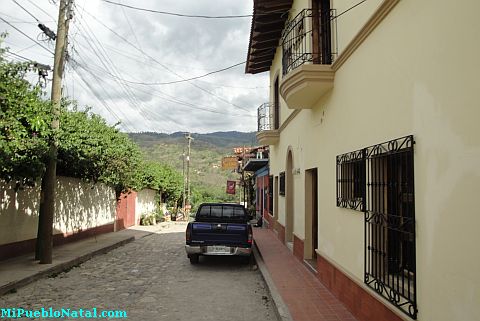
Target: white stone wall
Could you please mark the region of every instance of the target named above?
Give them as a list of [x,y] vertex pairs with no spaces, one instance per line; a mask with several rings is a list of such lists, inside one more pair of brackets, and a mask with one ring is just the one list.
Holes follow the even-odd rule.
[[137,194],[135,210],[135,219],[137,226],[139,223],[139,221],[142,214],[155,212],[156,208],[156,203],[155,198],[158,192],[154,190],[150,189],[146,189],[139,191]]
[[[87,183],[78,179],[63,177],[58,177],[56,191],[56,210],[54,220],[54,234],[70,234],[95,227],[113,223],[115,218],[116,210],[115,193],[113,189],[102,184]],[[38,225],[38,213],[40,193],[39,186],[32,188],[27,187],[21,190],[15,191],[14,186],[0,181],[0,245],[36,238]]]

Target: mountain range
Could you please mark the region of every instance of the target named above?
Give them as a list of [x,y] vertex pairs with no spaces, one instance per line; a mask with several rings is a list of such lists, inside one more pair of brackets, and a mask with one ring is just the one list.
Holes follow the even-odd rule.
[[[237,173],[230,171],[225,171],[221,169],[221,161],[224,156],[233,155],[233,147],[254,146],[258,144],[256,139],[255,132],[244,132],[228,131],[226,132],[216,132],[203,134],[191,133],[193,139],[191,143],[190,168],[192,186],[203,193],[207,193],[215,200],[230,200],[225,193],[226,181],[239,178]],[[170,134],[150,132],[141,132],[139,133],[128,133],[129,137],[138,144],[148,160],[156,161],[167,164],[175,168],[181,173],[183,172],[183,155],[187,153],[187,140],[184,132],[177,132]]]

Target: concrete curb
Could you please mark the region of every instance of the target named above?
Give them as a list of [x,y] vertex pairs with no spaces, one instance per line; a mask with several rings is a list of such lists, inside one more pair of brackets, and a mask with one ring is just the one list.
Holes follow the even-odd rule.
[[0,296],[5,294],[18,288],[23,287],[37,280],[50,276],[61,273],[89,260],[95,256],[106,253],[114,249],[124,245],[131,242],[135,240],[135,236],[132,236],[117,242],[83,255],[70,260],[65,262],[60,263],[42,271],[37,272],[29,276],[22,279],[16,280],[6,284],[0,287]]
[[269,273],[261,255],[261,253],[256,245],[254,243],[253,252],[257,265],[266,284],[274,305],[275,310],[277,317],[278,321],[293,321],[287,306],[281,297]]

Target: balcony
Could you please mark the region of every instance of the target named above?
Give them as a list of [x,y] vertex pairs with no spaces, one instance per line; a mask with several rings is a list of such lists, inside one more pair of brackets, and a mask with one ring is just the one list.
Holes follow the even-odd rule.
[[258,142],[262,145],[275,145],[279,140],[279,136],[280,136],[278,128],[276,128],[274,118],[274,112],[272,104],[268,103],[265,103],[259,106],[257,111],[258,117],[257,128],[258,130],[256,135]]
[[335,10],[325,9],[323,10],[305,9],[287,23],[282,35],[282,64],[283,80],[280,86],[280,93],[290,109],[309,109],[334,86],[334,72],[331,65],[337,54]]

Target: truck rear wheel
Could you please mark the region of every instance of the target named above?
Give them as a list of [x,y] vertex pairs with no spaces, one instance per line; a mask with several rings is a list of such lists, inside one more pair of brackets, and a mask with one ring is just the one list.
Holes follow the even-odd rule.
[[189,257],[191,265],[192,264],[198,264],[199,262],[199,255],[197,254],[193,254],[195,255],[190,255]]

